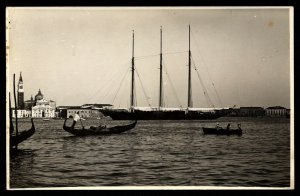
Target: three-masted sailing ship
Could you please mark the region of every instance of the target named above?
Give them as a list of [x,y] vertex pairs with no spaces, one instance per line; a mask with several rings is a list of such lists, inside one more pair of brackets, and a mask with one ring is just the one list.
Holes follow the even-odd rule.
[[131,82],[130,103],[130,107],[128,110],[120,109],[104,109],[100,111],[106,116],[110,116],[114,120],[176,120],[203,120],[216,119],[226,115],[230,112],[232,108],[226,108],[203,110],[197,110],[193,109],[192,102],[191,79],[191,66],[190,33],[190,24],[189,26],[189,48],[188,55],[189,53],[188,62],[188,87],[187,108],[183,109],[173,109],[171,110],[163,108],[163,100],[162,91],[163,93],[162,84],[162,68],[163,70],[162,61],[162,27],[160,30],[160,72],[159,95],[159,105],[158,109],[152,110],[142,110],[135,106],[135,98],[134,94],[135,82],[135,67],[134,44],[134,30],[132,37],[132,48],[131,71]]

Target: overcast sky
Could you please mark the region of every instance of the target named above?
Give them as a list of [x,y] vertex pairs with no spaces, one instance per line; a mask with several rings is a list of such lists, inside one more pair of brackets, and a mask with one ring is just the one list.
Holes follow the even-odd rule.
[[57,105],[81,105],[87,103],[110,103],[118,107],[129,107],[130,98],[130,67],[132,51],[132,29],[135,33],[136,83],[137,104],[141,106],[158,106],[159,80],[160,25],[163,29],[164,94],[165,106],[170,107],[187,106],[188,25],[191,24],[191,49],[193,61],[197,68],[198,73],[193,69],[192,78],[193,107],[211,107],[207,98],[205,98],[200,79],[204,85],[211,102],[217,107],[238,106],[259,106],[266,107],[278,105],[290,108],[290,42],[289,9],[171,9],[147,9],[133,8],[129,9],[77,8],[57,8],[53,9],[45,8],[10,8],[8,14],[9,24],[9,65],[8,78],[10,89],[12,93],[12,76],[15,72],[17,81],[22,71],[26,101],[35,96],[40,88],[46,99],[56,101]]

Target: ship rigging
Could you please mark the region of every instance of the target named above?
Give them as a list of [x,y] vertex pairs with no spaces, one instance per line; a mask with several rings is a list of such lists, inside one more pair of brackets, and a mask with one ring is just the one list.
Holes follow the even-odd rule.
[[[150,106],[150,110],[138,108],[136,103],[135,82],[135,74],[140,78],[135,66],[134,43],[134,30],[132,36],[132,47],[131,70],[131,78],[130,101],[130,106],[128,110],[120,109],[107,109],[100,110],[103,114],[110,117],[115,120],[135,120],[133,119],[142,120],[177,120],[200,119],[215,119],[225,115],[230,112],[231,108],[215,108],[211,100],[208,95],[207,91],[196,67],[193,59],[191,53],[191,33],[190,26],[189,24],[188,57],[188,76],[187,99],[187,107],[183,109],[180,103],[180,108],[174,109],[164,107],[163,84],[163,68],[167,69],[163,64],[162,37],[162,26],[160,29],[160,61],[159,68],[159,87],[158,108],[153,108],[149,102],[147,94],[141,82],[141,85],[145,96],[149,106]],[[191,73],[193,67],[197,74],[199,80],[203,89],[206,100],[213,108],[205,109],[201,109],[193,108],[192,95],[192,77]],[[172,90],[174,90],[174,87],[171,82]],[[178,101],[177,93],[175,97]]]

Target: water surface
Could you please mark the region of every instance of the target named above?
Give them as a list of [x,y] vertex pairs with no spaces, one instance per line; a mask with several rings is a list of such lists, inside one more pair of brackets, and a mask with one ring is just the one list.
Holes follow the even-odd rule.
[[[31,138],[19,145],[18,153],[10,157],[10,188],[68,187],[97,186],[187,186],[266,187],[290,187],[290,124],[289,119],[281,118],[233,118],[225,117],[217,120],[201,121],[139,121],[134,129],[118,135],[77,137],[62,130],[63,120],[43,121],[35,118],[36,132]],[[214,127],[218,121],[224,128],[229,121],[234,129],[237,123],[241,123],[244,131],[242,136],[203,135],[201,127]],[[19,124],[21,130],[30,128],[30,120],[20,119]],[[90,119],[83,121],[85,126],[98,125],[101,120]],[[101,121],[109,125],[129,123],[129,121],[106,121]],[[67,124],[72,124],[70,119]],[[80,122],[76,126],[81,127]]]

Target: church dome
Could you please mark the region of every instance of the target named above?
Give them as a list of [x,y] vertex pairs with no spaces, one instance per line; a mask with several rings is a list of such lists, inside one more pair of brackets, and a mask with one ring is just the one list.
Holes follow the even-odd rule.
[[43,99],[43,95],[40,90],[39,88],[38,94],[35,96],[35,101],[42,100]]

